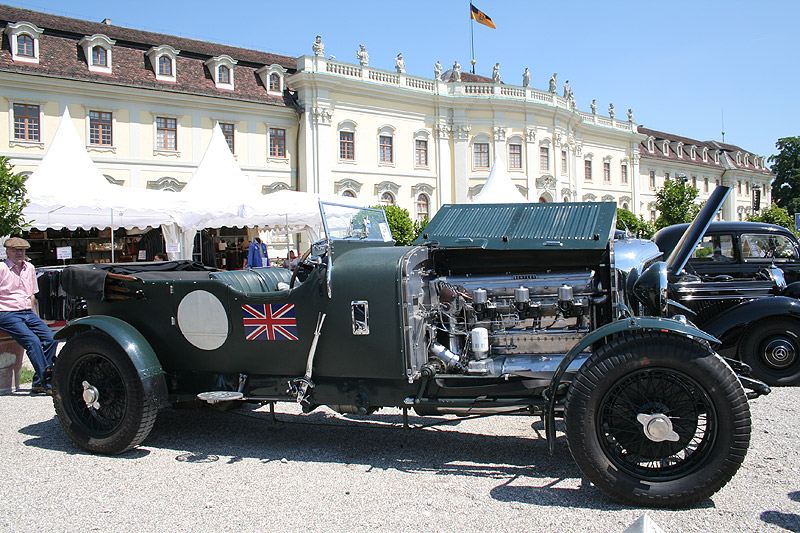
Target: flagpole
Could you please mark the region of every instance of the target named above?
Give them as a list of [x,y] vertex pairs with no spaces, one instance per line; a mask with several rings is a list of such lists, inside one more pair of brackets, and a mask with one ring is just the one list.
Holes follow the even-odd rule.
[[470,1],[470,22],[471,44],[471,62],[472,68],[471,73],[475,75],[475,66],[476,60],[475,62],[474,43],[474,24],[472,14],[472,5]]

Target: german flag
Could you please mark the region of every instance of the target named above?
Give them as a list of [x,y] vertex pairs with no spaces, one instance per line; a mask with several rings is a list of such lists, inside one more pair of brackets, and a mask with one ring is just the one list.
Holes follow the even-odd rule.
[[491,18],[470,4],[471,19],[475,20],[479,23],[487,26],[491,28],[496,29],[496,25],[492,22]]

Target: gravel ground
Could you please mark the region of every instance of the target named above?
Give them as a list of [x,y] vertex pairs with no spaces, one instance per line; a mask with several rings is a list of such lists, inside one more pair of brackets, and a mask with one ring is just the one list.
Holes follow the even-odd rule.
[[[303,416],[292,404],[278,404],[274,424],[267,408],[250,404],[226,413],[211,408],[161,411],[155,428],[143,445],[116,458],[91,455],[74,448],[55,419],[51,398],[18,393],[0,398],[0,531],[176,531],[217,530],[256,531],[356,531],[379,530],[430,531],[622,531],[646,512],[665,531],[800,531],[800,447],[797,440],[800,388],[774,390],[771,395],[752,401],[753,439],[744,465],[726,487],[694,509],[677,511],[640,509],[616,505],[582,478],[561,435],[554,456],[549,456],[540,421],[527,417],[490,417],[404,431],[399,410],[385,410],[365,419],[335,414],[324,409]],[[415,425],[444,419],[410,417]]]

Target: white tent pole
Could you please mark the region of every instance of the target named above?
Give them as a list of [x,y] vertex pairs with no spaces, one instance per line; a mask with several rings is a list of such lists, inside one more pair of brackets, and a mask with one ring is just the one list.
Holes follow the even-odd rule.
[[111,263],[115,263],[115,257],[114,234],[114,230],[113,211],[113,207],[110,211],[111,225],[110,230],[112,231],[110,232],[111,238]]

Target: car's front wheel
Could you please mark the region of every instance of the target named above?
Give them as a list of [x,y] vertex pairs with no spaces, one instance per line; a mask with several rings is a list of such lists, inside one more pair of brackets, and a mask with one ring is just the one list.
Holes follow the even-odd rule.
[[629,505],[679,508],[693,505],[709,497],[729,481],[741,465],[749,445],[750,417],[746,396],[738,380],[728,365],[707,346],[697,341],[662,332],[640,332],[615,339],[599,348],[579,370],[568,392],[565,409],[566,434],[572,455],[585,475],[599,488],[614,499]]
[[751,326],[745,333],[739,346],[738,354],[741,361],[749,365],[752,369],[752,376],[772,386],[791,386],[800,384],[800,321],[788,318],[779,318],[760,322]]
[[69,437],[80,447],[89,452],[116,455],[139,445],[147,436],[155,423],[157,408],[147,399],[142,382],[131,360],[118,344],[108,335],[99,331],[88,331],[79,334],[69,340],[59,354],[53,373],[54,404],[58,420]]

